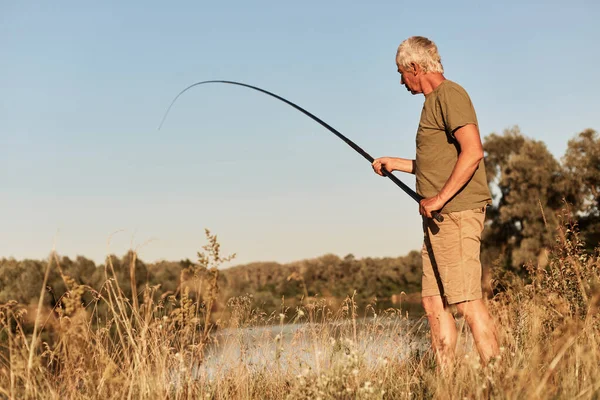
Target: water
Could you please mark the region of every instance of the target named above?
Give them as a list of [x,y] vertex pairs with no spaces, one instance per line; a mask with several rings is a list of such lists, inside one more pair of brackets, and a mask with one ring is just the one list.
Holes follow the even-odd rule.
[[425,334],[428,329],[424,320],[398,318],[391,318],[362,320],[356,323],[356,334],[351,320],[322,324],[312,323],[287,324],[272,326],[249,327],[238,329],[223,329],[215,335],[216,342],[208,348],[204,362],[194,368],[194,375],[211,379],[226,374],[234,369],[242,367],[247,370],[256,372],[273,373],[285,370],[294,374],[300,374],[309,370],[316,371],[329,368],[336,362],[354,362],[370,368],[376,368],[389,362],[405,359],[408,355],[426,351],[430,346]]

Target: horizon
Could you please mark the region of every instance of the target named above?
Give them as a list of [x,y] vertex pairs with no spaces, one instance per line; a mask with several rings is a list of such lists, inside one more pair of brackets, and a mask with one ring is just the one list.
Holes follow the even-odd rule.
[[[331,252],[312,257],[308,257],[281,262],[272,260],[258,260],[241,263],[236,263],[235,258],[226,266],[218,269],[222,270],[231,268],[249,266],[253,264],[266,264],[273,263],[281,265],[286,265],[315,260],[330,256],[334,256],[341,260],[349,256],[353,256],[355,260],[371,259],[376,260],[392,258],[401,258],[406,257],[412,252],[419,252],[419,250],[413,249],[402,255],[393,256],[375,256],[357,257],[351,253],[343,255],[331,253]],[[101,261],[97,261],[82,254],[77,254],[73,256],[64,255],[58,252],[55,253],[60,259],[65,257],[73,261],[80,257],[93,262],[97,268],[106,264],[106,258],[113,256],[122,259],[133,249],[131,249],[122,254],[109,254]],[[162,262],[173,263],[179,263],[189,261],[196,264],[196,259],[185,258],[179,259],[160,259],[149,261],[137,256],[137,259],[141,261],[145,264],[157,264]],[[18,262],[27,261],[46,262],[54,255],[51,251],[47,257],[39,258],[25,258],[19,259],[11,257],[0,256],[0,260],[13,260]]]

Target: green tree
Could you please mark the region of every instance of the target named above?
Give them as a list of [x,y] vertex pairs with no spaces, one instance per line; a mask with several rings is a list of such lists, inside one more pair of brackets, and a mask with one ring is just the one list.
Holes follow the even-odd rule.
[[547,149],[543,142],[524,137],[517,126],[505,131],[503,135],[491,134],[485,139],[484,148],[487,154],[486,167],[494,201],[488,212],[491,222],[484,234],[484,242],[488,251],[487,262],[491,258],[502,259],[505,267],[517,269],[529,261],[545,263],[545,249],[554,242],[554,228],[557,222],[555,212],[564,207],[564,200],[571,203],[577,200],[574,186],[560,164]]
[[0,262],[0,303],[5,303],[11,300],[15,300],[20,303],[27,304],[34,302],[39,297],[46,267],[48,261],[43,261],[27,260],[19,261],[12,259],[2,259]]
[[563,162],[570,181],[574,186],[578,199],[577,210],[580,214],[579,222],[579,226],[588,247],[592,248],[600,243],[600,135],[595,131],[591,129],[587,129],[580,133],[573,139],[568,142],[568,147]]

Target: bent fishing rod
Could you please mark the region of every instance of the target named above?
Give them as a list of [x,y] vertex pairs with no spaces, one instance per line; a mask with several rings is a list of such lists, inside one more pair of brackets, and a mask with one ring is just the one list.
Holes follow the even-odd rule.
[[[374,160],[374,158],[345,136],[325,122],[311,113],[301,107],[282,97],[263,89],[250,85],[234,81],[220,80],[210,80],[195,83],[182,90],[173,100],[164,115],[158,128],[160,130],[166,119],[171,109],[179,97],[188,90],[199,85],[214,83],[219,83],[235,85],[246,87],[263,93],[275,98],[291,106],[309,117],[333,133],[366,159],[372,164]],[[384,175],[391,180],[413,199],[418,203],[424,198],[419,195],[394,175],[382,166],[381,170]],[[444,218],[439,212],[433,211],[431,216],[439,222],[442,222]]]

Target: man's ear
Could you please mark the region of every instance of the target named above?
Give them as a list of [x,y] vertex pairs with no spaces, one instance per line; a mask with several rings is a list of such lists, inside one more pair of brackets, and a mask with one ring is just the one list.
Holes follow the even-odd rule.
[[415,63],[413,61],[410,68],[412,73],[416,76],[422,72],[421,66]]

